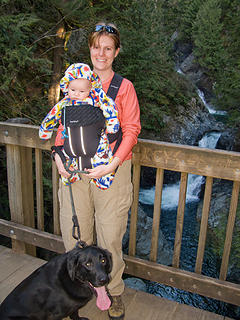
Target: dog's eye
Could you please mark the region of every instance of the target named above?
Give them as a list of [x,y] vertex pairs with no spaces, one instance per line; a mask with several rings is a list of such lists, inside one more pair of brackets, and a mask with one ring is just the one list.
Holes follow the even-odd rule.
[[92,265],[92,263],[91,262],[87,262],[86,265],[87,267],[91,267]]
[[101,264],[102,262],[104,264],[106,261],[105,257],[104,259],[103,257],[101,260]]

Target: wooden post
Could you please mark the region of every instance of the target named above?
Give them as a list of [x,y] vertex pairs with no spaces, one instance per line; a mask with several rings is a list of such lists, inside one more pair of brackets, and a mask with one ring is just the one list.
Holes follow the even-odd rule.
[[[33,184],[32,155],[32,149],[15,145],[6,145],[7,161],[8,188],[9,192],[9,203],[11,216],[11,220],[18,223],[31,227],[35,228],[34,215]],[[34,246],[26,244],[20,241],[14,239],[14,232],[13,229],[11,234],[12,242],[12,246],[13,250],[23,253],[27,253],[36,256],[36,249]],[[18,122],[22,123],[23,119],[16,118],[12,120],[14,121],[8,120],[8,122],[12,122],[16,123]]]

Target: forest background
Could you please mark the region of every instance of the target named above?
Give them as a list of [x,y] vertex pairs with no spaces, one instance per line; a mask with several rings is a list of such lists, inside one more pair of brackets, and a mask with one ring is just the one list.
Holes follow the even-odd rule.
[[150,131],[161,131],[164,127],[163,116],[173,114],[179,105],[189,109],[189,102],[193,94],[189,86],[176,72],[174,66],[175,60],[173,35],[177,33],[178,41],[191,43],[195,57],[212,83],[214,105],[229,112],[229,126],[239,127],[240,113],[240,43],[239,39],[240,21],[240,4],[238,0],[102,0],[89,1],[73,0],[40,0],[36,1],[26,0],[0,0],[0,50],[1,54],[0,71],[1,75],[0,92],[0,121],[15,117],[29,117],[33,124],[39,125],[46,114],[59,98],[59,81],[64,71],[71,63],[80,62],[90,63],[87,41],[87,36],[97,22],[102,20],[115,23],[120,30],[122,42],[121,52],[113,69],[133,82],[139,99],[141,111],[142,135]]

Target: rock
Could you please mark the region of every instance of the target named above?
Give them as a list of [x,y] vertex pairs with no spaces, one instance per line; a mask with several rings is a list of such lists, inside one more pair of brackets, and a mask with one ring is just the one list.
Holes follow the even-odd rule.
[[[147,216],[142,207],[139,204],[138,215],[137,233],[136,238],[136,256],[142,259],[149,260],[149,257],[151,248],[152,226],[152,218]],[[157,258],[157,262],[161,264],[167,265],[171,265],[172,261],[171,259],[172,255],[172,249],[170,245],[165,238],[161,230],[159,230],[158,254]],[[128,224],[127,231],[124,237],[123,242],[123,251],[127,251],[129,239],[129,234],[130,220],[129,218]],[[130,219],[130,214],[129,217]]]
[[[212,229],[216,228],[221,222],[223,216],[227,217],[228,215],[231,197],[232,187],[232,182],[226,180],[226,181],[219,179],[214,179],[213,188],[209,213],[208,226]],[[202,214],[203,201],[200,201],[198,206],[197,213],[197,218],[200,222]]]
[[147,292],[147,287],[144,281],[138,278],[131,277],[131,278],[124,279],[124,282],[127,287],[130,288],[137,290],[138,290],[142,291]]
[[232,151],[234,148],[234,131],[231,129],[226,129],[221,135],[217,143],[216,148],[217,149],[225,150],[230,151]]

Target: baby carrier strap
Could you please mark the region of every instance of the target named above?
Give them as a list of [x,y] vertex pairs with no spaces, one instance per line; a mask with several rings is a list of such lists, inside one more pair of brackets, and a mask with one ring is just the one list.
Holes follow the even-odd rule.
[[[113,99],[114,100],[115,100],[121,85],[123,78],[122,76],[116,73],[115,73],[112,79],[107,92],[107,95]],[[111,134],[106,135],[108,136],[109,143],[113,143],[115,140],[116,142],[115,146],[113,150],[113,155],[116,152],[121,142],[122,138],[122,133],[121,126],[118,131],[118,132]]]

